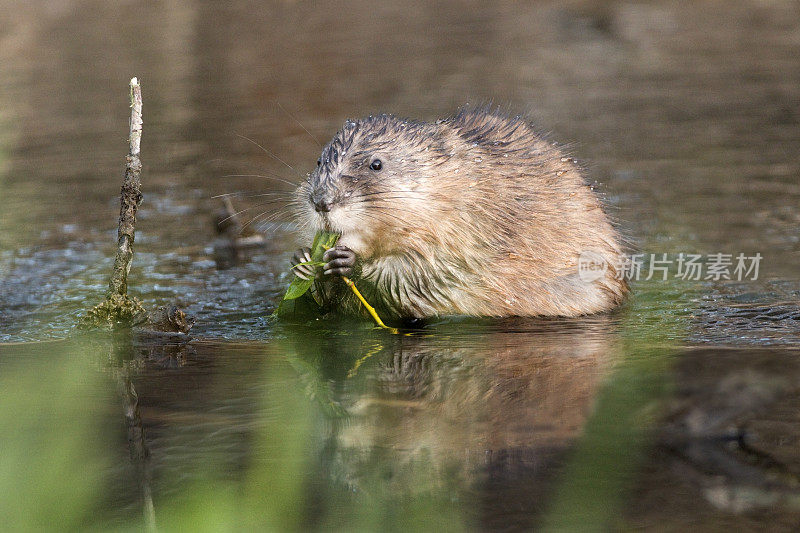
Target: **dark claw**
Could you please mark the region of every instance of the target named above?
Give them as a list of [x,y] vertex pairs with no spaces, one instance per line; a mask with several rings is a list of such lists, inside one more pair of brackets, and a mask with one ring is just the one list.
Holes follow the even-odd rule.
[[326,251],[322,258],[327,262],[323,268],[323,275],[351,276],[353,272],[353,268],[356,263],[356,254],[351,250],[345,246],[338,245]]
[[340,268],[327,269],[324,272],[325,275],[346,276],[352,275],[352,267],[344,267]]
[[310,248],[305,247],[298,250],[294,255],[292,259],[292,264],[294,265],[303,262],[310,261],[310,256],[311,252]]
[[311,252],[309,248],[301,248],[292,256],[291,263],[294,268],[292,269],[295,275],[302,279],[306,280],[314,277],[314,268],[306,265],[297,267],[295,266],[297,265],[311,260]]

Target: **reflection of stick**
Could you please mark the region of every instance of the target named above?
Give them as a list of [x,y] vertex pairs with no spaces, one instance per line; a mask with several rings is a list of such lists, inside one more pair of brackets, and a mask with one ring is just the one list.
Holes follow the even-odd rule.
[[136,213],[142,198],[140,190],[141,185],[140,176],[142,166],[139,158],[142,129],[142,94],[138,79],[134,77],[130,82],[130,89],[131,111],[129,141],[130,147],[121,194],[121,204],[118,231],[118,247],[112,274],[109,284],[109,295],[117,294],[123,296],[127,295],[127,278],[133,255],[133,247],[135,236]]
[[150,451],[146,444],[143,426],[138,403],[138,396],[134,388],[127,362],[123,362],[122,374],[118,379],[118,384],[123,400],[125,414],[127,425],[130,456],[136,468],[139,485],[143,502],[143,514],[147,531],[152,532],[157,531],[151,486],[152,475],[150,465]]
[[379,327],[389,330],[393,333],[398,333],[397,329],[386,326],[381,319],[374,308],[368,303],[355,286],[354,282],[347,277],[342,276],[343,281],[347,284],[355,295],[361,302]]

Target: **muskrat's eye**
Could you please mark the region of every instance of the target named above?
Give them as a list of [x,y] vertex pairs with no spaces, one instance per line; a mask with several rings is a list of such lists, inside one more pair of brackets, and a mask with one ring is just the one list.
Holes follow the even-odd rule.
[[371,162],[370,167],[372,170],[377,171],[381,170],[382,166],[382,164],[381,160],[377,159],[376,159]]
[[321,158],[317,160],[317,166],[321,166]]

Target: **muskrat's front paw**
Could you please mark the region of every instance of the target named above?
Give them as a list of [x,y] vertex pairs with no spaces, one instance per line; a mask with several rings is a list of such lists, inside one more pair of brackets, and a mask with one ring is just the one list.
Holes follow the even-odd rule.
[[300,278],[306,280],[315,277],[315,270],[313,266],[309,265],[302,265],[301,263],[311,262],[311,250],[308,248],[302,248],[296,252],[291,259],[292,269],[295,275]]
[[352,276],[354,268],[356,264],[356,254],[350,249],[345,246],[338,245],[324,252],[323,259],[326,263],[323,268],[323,275]]

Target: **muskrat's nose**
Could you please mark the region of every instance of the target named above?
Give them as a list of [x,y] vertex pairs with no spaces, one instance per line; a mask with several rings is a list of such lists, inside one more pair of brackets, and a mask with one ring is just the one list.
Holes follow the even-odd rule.
[[328,198],[324,196],[318,197],[312,197],[311,200],[317,212],[329,212],[331,208],[332,201]]
[[334,202],[334,196],[332,192],[323,187],[316,187],[311,193],[309,197],[310,202],[314,205],[316,212],[329,212]]

